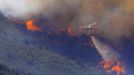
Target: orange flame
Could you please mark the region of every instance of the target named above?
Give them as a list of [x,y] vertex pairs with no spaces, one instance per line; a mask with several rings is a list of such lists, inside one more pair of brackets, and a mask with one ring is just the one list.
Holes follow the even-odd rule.
[[68,34],[74,36],[75,36],[75,34],[71,26],[70,25],[67,29]]
[[116,65],[113,61],[103,61],[102,63],[101,61],[102,68],[107,72],[116,72],[117,74],[118,75],[122,75],[120,74],[125,72],[125,71],[123,67],[121,65],[119,61],[117,63],[116,61]]
[[111,70],[112,71],[118,72],[117,73],[117,75],[120,75],[122,71],[122,73],[124,73],[124,69],[121,67],[120,62],[117,62],[117,65],[113,66]]
[[101,63],[102,67],[105,71],[110,72],[111,66],[113,63],[112,61],[102,61]]
[[33,24],[33,20],[29,20],[25,22],[27,23],[25,24],[27,29],[31,31],[41,31],[41,28]]

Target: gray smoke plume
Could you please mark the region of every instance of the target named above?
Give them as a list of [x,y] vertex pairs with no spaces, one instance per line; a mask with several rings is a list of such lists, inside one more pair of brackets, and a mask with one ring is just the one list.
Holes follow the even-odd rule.
[[52,15],[58,13],[58,11],[62,12],[66,12],[65,11],[61,11],[59,10],[63,9],[67,10],[67,7],[78,4],[79,0],[72,0],[74,1],[68,0],[63,0],[65,1],[61,0],[0,0],[0,9],[3,14],[8,17],[21,18],[27,18],[35,16],[38,16],[43,14],[48,15]]
[[60,30],[61,27],[65,28],[69,25],[72,25],[73,30],[77,33],[78,31],[79,33],[79,26],[83,25],[87,25],[96,22],[97,24],[97,34],[101,36],[103,36],[115,41],[116,39],[116,41],[121,38],[124,37],[128,37],[132,35],[134,30],[134,14],[133,16],[134,8],[134,1],[132,0],[0,0],[0,10],[6,17],[11,18],[28,19],[37,16],[43,15],[43,16],[55,21],[56,22],[58,23],[57,26]]

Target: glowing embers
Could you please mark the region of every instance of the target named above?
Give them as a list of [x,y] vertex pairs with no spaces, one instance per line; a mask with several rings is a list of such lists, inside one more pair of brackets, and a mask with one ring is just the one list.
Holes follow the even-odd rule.
[[35,21],[33,20],[29,20],[25,22],[25,23],[27,30],[32,31],[42,31],[42,29],[33,23]]
[[120,61],[115,61],[117,62],[111,61],[102,61],[101,64],[100,64],[103,69],[107,72],[116,72],[117,75],[122,75],[120,74],[125,72],[124,66],[123,68],[122,65]]
[[67,33],[70,35],[75,36],[76,35],[71,26],[69,25],[67,28]]

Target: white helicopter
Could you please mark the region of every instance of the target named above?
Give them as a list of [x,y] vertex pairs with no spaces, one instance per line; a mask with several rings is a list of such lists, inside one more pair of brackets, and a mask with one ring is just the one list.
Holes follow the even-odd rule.
[[78,27],[81,29],[79,30],[85,30],[85,29],[89,31],[89,35],[92,36],[93,36],[96,30],[96,24],[98,23],[94,23],[87,25]]

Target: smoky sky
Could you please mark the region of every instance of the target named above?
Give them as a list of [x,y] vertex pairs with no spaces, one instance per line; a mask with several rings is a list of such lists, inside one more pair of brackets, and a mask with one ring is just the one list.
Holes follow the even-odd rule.
[[56,27],[60,29],[62,26],[62,28],[66,28],[69,25],[71,25],[73,29],[76,33],[79,33],[79,26],[82,26],[87,25],[93,23],[97,23],[96,28],[97,26],[97,29],[96,34],[102,36],[103,36],[111,40],[113,40],[115,41],[123,37],[128,37],[132,35],[133,33],[134,27],[133,23],[134,25],[134,1],[132,0],[0,0],[0,10],[3,14],[4,15],[9,18],[21,19],[25,20],[30,19],[36,16],[41,16],[46,17],[57,23]]

